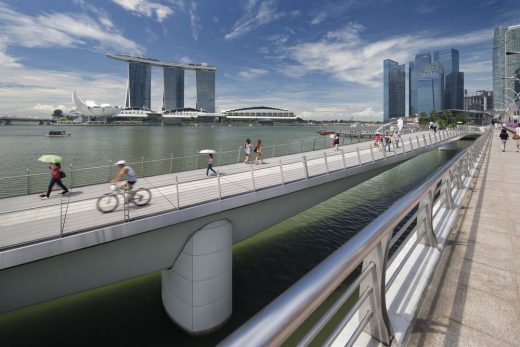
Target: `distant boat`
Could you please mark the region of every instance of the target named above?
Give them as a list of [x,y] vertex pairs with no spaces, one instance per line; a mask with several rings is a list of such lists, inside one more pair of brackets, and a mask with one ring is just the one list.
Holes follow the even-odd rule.
[[329,135],[334,134],[337,132],[333,131],[321,130],[318,132],[320,135]]
[[64,131],[51,130],[44,136],[55,137],[66,137],[71,136],[71,134]]

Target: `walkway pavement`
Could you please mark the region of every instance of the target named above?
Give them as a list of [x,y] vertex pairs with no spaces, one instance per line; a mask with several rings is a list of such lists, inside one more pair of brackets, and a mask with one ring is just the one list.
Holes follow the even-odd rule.
[[450,235],[443,254],[408,339],[407,346],[520,346],[520,220],[518,207],[520,203],[520,153],[515,152],[516,148],[514,141],[508,141],[506,152],[502,152],[497,132],[492,139],[492,144],[484,159],[462,215]]

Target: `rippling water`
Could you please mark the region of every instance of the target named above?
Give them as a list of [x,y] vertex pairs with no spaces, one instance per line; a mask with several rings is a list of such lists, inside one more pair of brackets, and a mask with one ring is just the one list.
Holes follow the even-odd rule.
[[[419,184],[436,169],[452,157],[457,152],[434,150],[403,163],[369,180],[283,222],[233,247],[233,315],[226,325],[216,332],[204,336],[192,337],[182,331],[169,319],[162,307],[159,273],[67,297],[0,315],[0,346],[62,346],[66,345],[77,346],[107,345],[114,346],[213,346],[270,302],[341,245],[404,194]],[[468,141],[459,141],[459,148],[467,147]]]

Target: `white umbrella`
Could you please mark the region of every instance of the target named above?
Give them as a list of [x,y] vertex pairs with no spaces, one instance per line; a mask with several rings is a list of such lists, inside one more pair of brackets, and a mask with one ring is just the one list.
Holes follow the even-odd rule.
[[215,154],[218,153],[214,150],[210,149],[204,149],[200,151],[199,150],[199,154]]

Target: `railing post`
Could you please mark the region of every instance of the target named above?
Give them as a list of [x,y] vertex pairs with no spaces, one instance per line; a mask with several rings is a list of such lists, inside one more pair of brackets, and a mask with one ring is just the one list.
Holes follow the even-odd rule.
[[420,147],[421,149],[420,142],[418,135],[416,135],[417,145],[418,150]]
[[413,143],[412,144],[412,139],[410,136],[409,141],[412,152],[414,150]]
[[443,178],[444,191],[446,202],[446,208],[449,209],[454,209],[455,204],[454,203],[453,198],[451,193],[452,189],[452,182],[451,175],[452,171],[451,168],[448,172],[448,173],[444,179]]
[[169,173],[171,174],[173,171],[173,153],[170,153],[170,164]]
[[193,169],[197,170],[198,168],[199,152],[199,150],[197,149],[195,161],[195,168]]
[[[368,271],[372,271],[371,276],[367,276],[360,284],[359,293],[363,293],[368,290],[372,289],[372,293],[367,301],[360,307],[360,312],[372,312],[373,318],[364,330],[375,339],[389,346],[393,335],[393,331],[386,307],[385,279],[386,275],[386,267],[391,236],[388,233],[363,261],[362,267],[362,271]],[[372,263],[375,266],[370,270],[370,269]]]
[[222,151],[222,150],[223,149],[219,148],[216,160],[216,166],[220,166],[220,159]]
[[300,153],[303,153],[303,139],[301,142],[301,146]]
[[342,157],[343,166],[346,170],[347,167],[345,155],[344,149],[340,149]]
[[253,191],[256,191],[256,188],[255,181],[253,165],[250,165],[250,169],[252,181]]
[[356,147],[356,149],[358,160],[359,166],[363,165],[362,164],[362,162],[360,152],[358,147]]
[[219,200],[222,200],[221,182],[220,177],[220,172],[218,168],[217,169],[217,181],[219,197]]
[[302,159],[304,171],[305,177],[307,180],[309,177],[308,169],[307,165],[306,156],[303,156]]
[[285,183],[283,169],[282,161],[280,159],[279,162],[280,172],[282,185],[285,185]]
[[179,185],[178,176],[175,176],[175,182],[177,202],[177,207],[180,211],[181,207],[180,202],[180,198]]
[[327,174],[329,174],[329,170],[327,157],[327,153],[325,151],[324,154],[324,159],[326,171]]
[[274,158],[275,156],[275,152],[276,142],[274,142],[273,145],[272,156],[270,157]]
[[70,169],[69,173],[70,179],[70,187],[72,190],[73,186],[73,164],[70,164]]
[[239,163],[241,159],[240,156],[241,158],[241,152],[242,146],[240,146],[238,147],[237,156],[237,163]]
[[385,160],[387,157],[386,142],[387,141],[383,141],[383,154]]
[[422,135],[424,143],[424,147],[427,147],[428,145],[428,143],[427,143],[425,135],[424,134]]
[[427,245],[431,247],[439,248],[439,243],[433,229],[433,223],[432,212],[434,201],[434,192],[432,188],[422,200],[419,205],[419,210],[417,218],[417,224],[418,230],[423,230],[422,242]]
[[112,182],[111,181],[111,171],[112,161],[110,160],[109,159],[107,168],[108,176],[108,183]]
[[428,133],[430,144],[431,145],[433,145],[432,138],[431,139],[431,135],[432,134]]
[[371,144],[370,143],[369,148],[371,156],[372,162],[375,162],[375,156],[374,158],[373,148]]
[[30,177],[29,170],[27,167],[26,171],[27,183],[27,195],[30,195],[31,188],[30,185]]
[[144,155],[142,155],[141,168],[141,177],[144,177]]
[[315,149],[316,138],[314,136],[313,141],[313,152]]

